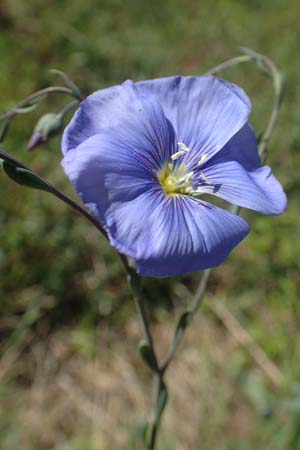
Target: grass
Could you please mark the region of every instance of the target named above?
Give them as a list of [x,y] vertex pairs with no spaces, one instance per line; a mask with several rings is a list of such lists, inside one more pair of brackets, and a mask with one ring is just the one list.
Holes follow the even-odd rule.
[[[286,78],[285,97],[278,125],[271,140],[269,161],[289,196],[289,208],[283,217],[269,218],[247,211],[242,214],[251,223],[252,233],[221,267],[214,272],[209,289],[212,296],[221,300],[280,369],[284,381],[281,387],[275,388],[244,346],[240,345],[214,310],[206,306],[190,331],[184,346],[169,373],[171,401],[164,420],[159,449],[242,450],[296,450],[300,448],[299,351],[299,268],[300,250],[299,231],[300,95],[299,74],[299,2],[295,0],[239,1],[154,0],[150,3],[133,0],[74,0],[43,2],[39,0],[4,0],[0,6],[0,110],[4,112],[23,97],[53,81],[48,69],[59,68],[68,73],[86,93],[131,78],[135,80],[175,74],[200,74],[235,54],[238,46],[248,46],[271,57],[284,71]],[[150,376],[139,361],[135,350],[139,337],[134,310],[118,258],[96,231],[48,195],[16,186],[2,175],[0,179],[0,319],[1,377],[0,448],[30,450],[95,450],[140,448],[137,429],[144,413],[149,410]],[[29,154],[25,148],[35,123],[43,112],[60,110],[64,100],[57,96],[29,116],[18,116],[6,142],[7,149],[72,196],[72,190],[60,167],[60,141],[57,137],[47,146]],[[185,302],[186,289],[195,287],[199,273],[178,280],[147,280],[145,286],[150,300],[157,341],[162,348],[166,345],[172,321]],[[270,84],[250,65],[224,72],[224,77],[243,86],[253,102],[252,123],[257,131],[264,128],[272,103]]]

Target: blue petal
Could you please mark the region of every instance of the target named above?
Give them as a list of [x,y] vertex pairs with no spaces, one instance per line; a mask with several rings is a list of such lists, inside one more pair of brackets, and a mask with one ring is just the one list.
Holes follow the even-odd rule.
[[172,77],[140,82],[136,84],[139,90],[147,94],[153,94],[157,96],[164,110],[166,116],[172,124],[179,140],[192,150],[186,154],[184,163],[197,163],[202,154],[206,154],[208,158],[217,153],[243,126],[246,122],[251,109],[250,101],[242,89],[228,82],[212,77]]
[[214,161],[225,160],[234,160],[240,163],[246,170],[251,171],[261,167],[261,161],[258,152],[257,140],[254,132],[251,126],[247,122],[244,126],[224,147],[210,162],[212,165]]
[[287,203],[287,199],[281,185],[273,175],[270,167],[267,166],[261,167],[260,159],[258,153],[255,135],[249,125],[246,125],[227,145],[204,166],[199,169],[204,175],[208,182],[199,187],[199,191],[213,194],[239,206],[246,207],[267,215],[275,215],[282,214],[286,208]]
[[[160,134],[168,132],[170,126],[163,115],[162,109],[158,101],[152,96],[147,96],[138,92],[133,82],[127,81],[121,85],[97,91],[83,101],[65,130],[62,141],[62,150],[64,155],[70,150],[75,148],[87,139],[97,134],[106,129],[111,128],[119,129],[125,127],[133,127],[138,126],[142,134],[148,133],[150,139],[155,140],[165,138]],[[170,154],[171,148],[163,150]],[[147,119],[150,114],[152,122]],[[143,130],[143,126],[147,128]]]
[[123,126],[117,129],[109,128],[87,139],[76,148],[68,151],[62,162],[65,171],[74,185],[77,192],[83,201],[103,225],[105,225],[104,211],[109,208],[110,202],[130,201],[138,195],[153,186],[161,189],[157,176],[157,171],[168,162],[175,141],[174,132],[155,98],[147,96],[139,99],[139,109],[127,115],[124,119]]
[[75,149],[68,152],[62,161],[62,165],[66,173],[70,179],[77,193],[84,203],[90,210],[95,218],[104,226],[106,226],[105,212],[109,207],[111,202],[115,202],[130,201],[142,193],[153,185],[157,185],[157,182],[147,168],[140,161],[133,152],[128,151],[128,147],[111,134],[104,132],[90,138],[84,142]]
[[[130,138],[144,146],[152,140],[144,141],[139,129],[135,135],[126,136],[120,139],[120,135],[107,130],[88,139],[75,149],[68,152],[62,163],[65,170],[82,200],[107,230],[111,244],[121,252],[137,260],[138,269],[141,274],[147,276],[162,276],[177,275],[218,265],[223,261],[230,252],[249,232],[249,228],[242,218],[198,200],[184,196],[166,196],[156,178],[140,158],[140,153],[134,151],[130,144]],[[147,150],[151,152],[151,145]]]
[[247,172],[240,164],[235,161],[227,161],[212,165],[207,166],[203,171],[208,183],[198,189],[201,192],[210,193],[222,198],[234,204],[255,210],[263,214],[272,215],[282,214],[286,207],[286,196],[280,184],[272,174],[270,167],[266,166],[260,168],[252,172]]
[[142,194],[131,202],[124,202],[116,207],[112,204],[107,216],[109,227],[110,241],[120,252],[129,255],[137,261],[138,272],[144,276],[160,277],[178,275],[219,265],[228,255],[232,250],[249,232],[249,227],[243,219],[217,207],[186,196],[167,196],[160,191],[153,189]]

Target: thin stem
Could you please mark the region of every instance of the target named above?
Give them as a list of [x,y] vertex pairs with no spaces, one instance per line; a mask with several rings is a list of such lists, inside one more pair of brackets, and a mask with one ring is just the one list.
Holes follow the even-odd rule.
[[62,117],[66,117],[64,116],[72,109],[78,105],[79,101],[80,100],[75,100],[71,102],[64,107],[60,113]]
[[30,168],[14,157],[13,157],[2,150],[0,150],[0,158],[4,159],[4,160],[14,164],[21,168],[25,169],[33,174],[44,183],[47,187],[47,192],[51,193],[68,205],[84,217],[102,233],[107,238],[107,234],[105,231],[97,221],[84,209],[65,194],[55,187],[50,183],[44,180]]
[[101,232],[101,234],[107,238],[107,234],[98,222],[85,210],[70,198],[52,185],[50,185],[51,193],[61,200],[67,204],[84,217],[93,225],[97,228],[97,230]]
[[158,432],[160,423],[160,416],[158,419],[156,416],[158,404],[159,404],[160,396],[163,386],[164,383],[162,374],[161,373],[157,373],[156,375],[155,373],[154,384],[154,409],[153,413],[154,417],[150,434],[149,445],[149,450],[155,450],[155,446]]
[[189,311],[192,315],[192,317],[196,314],[200,307],[203,301],[205,292],[211,272],[212,272],[212,268],[209,268],[204,271],[203,275],[196,291],[192,298],[191,303],[191,307],[190,305]]
[[0,116],[0,121],[7,119],[12,119],[17,113],[18,115],[18,109],[23,108],[38,98],[46,95],[52,93],[60,93],[69,95],[73,97],[75,97],[70,89],[62,86],[53,86],[51,87],[45,88],[34,93],[29,96],[16,105],[12,110]]
[[121,258],[125,269],[127,273],[128,283],[132,291],[142,331],[144,338],[148,345],[151,356],[151,364],[150,366],[154,373],[154,382],[155,390],[153,406],[153,419],[149,439],[149,444],[147,444],[147,450],[155,450],[155,445],[160,422],[161,415],[164,407],[159,411],[160,406],[159,404],[162,390],[164,386],[163,373],[159,365],[158,359],[155,351],[153,339],[150,328],[145,305],[145,300],[142,293],[141,286],[141,277],[129,266],[127,258],[122,255]]
[[144,299],[141,293],[140,295],[134,295],[134,299],[138,313],[142,329],[143,334],[146,341],[149,346],[152,355],[152,359],[154,364],[155,371],[158,375],[160,372],[160,370],[154,346],[153,338],[150,329],[146,311],[144,300]]
[[274,128],[277,121],[281,104],[283,87],[283,82],[282,77],[280,73],[274,63],[268,57],[264,57],[264,62],[268,68],[273,79],[273,85],[275,93],[273,106],[271,114],[268,123],[259,143],[259,154],[263,164],[267,158],[267,146]]
[[214,75],[218,73],[223,70],[230,68],[241,63],[248,62],[252,59],[249,55],[242,55],[235,57],[228,60],[216,66],[204,74],[207,75]]
[[187,325],[190,323],[199,309],[203,301],[205,292],[212,269],[210,268],[205,270],[202,277],[197,289],[190,302],[190,306],[186,309],[186,314],[188,314],[188,320],[185,326],[183,326],[177,331],[165,358],[162,363],[161,368],[163,373],[167,370],[175,355],[179,346],[183,339]]

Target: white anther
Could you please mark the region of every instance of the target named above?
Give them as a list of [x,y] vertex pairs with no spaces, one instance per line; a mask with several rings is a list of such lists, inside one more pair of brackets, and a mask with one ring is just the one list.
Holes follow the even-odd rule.
[[182,151],[186,152],[189,151],[189,147],[188,147],[182,142],[178,142],[178,146],[180,147]]
[[181,157],[182,156],[187,152],[183,150],[182,150],[180,151],[179,151],[175,153],[171,156],[171,159],[174,161]]

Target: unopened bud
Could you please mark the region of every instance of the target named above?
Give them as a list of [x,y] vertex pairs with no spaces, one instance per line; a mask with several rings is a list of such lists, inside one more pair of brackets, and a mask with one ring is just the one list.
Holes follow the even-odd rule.
[[27,146],[28,150],[31,150],[36,147],[46,142],[51,138],[60,132],[63,128],[63,114],[47,113],[40,118],[35,127],[32,135]]

